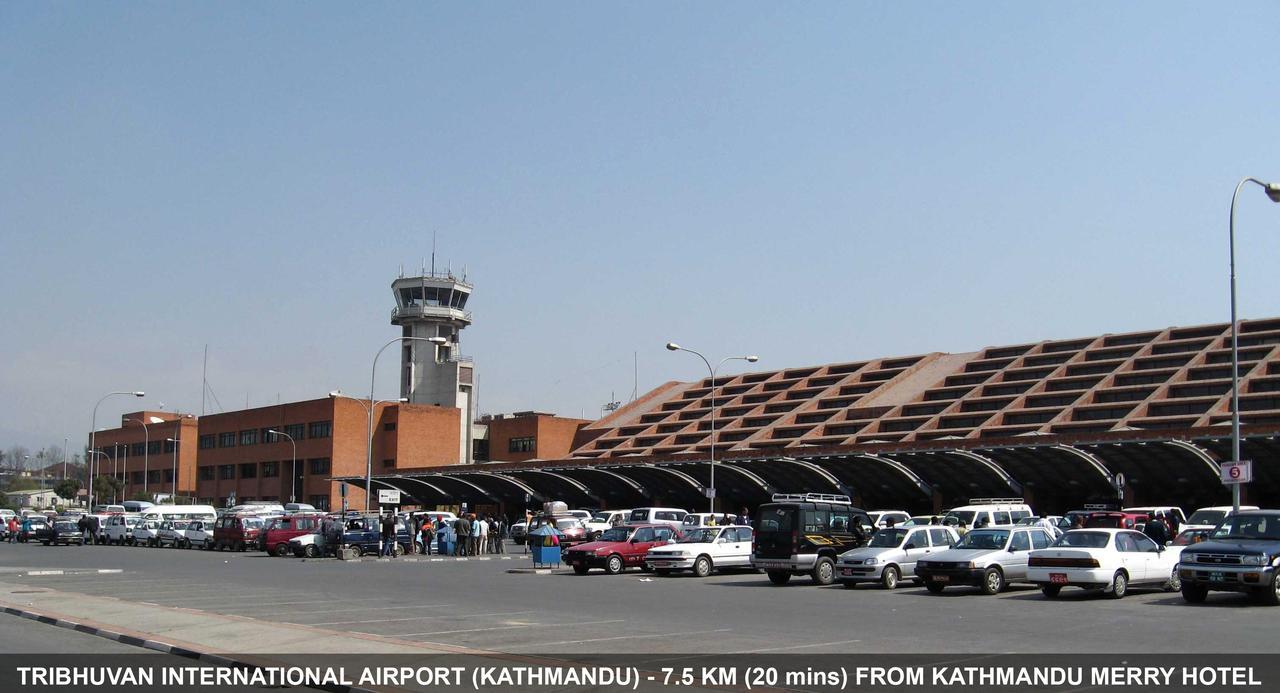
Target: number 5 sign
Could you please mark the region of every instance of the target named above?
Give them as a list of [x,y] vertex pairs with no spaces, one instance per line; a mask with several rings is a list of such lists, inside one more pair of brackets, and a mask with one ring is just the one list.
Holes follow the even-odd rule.
[[1220,464],[1220,474],[1222,483],[1226,485],[1248,483],[1252,482],[1252,466],[1251,461],[1246,460],[1234,463],[1229,462]]

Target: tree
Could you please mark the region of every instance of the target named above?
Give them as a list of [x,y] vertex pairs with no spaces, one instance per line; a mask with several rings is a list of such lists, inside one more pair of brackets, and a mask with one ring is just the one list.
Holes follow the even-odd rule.
[[150,502],[151,498],[150,493],[143,491],[136,491],[130,499],[136,501],[145,501]]
[[73,501],[81,488],[81,483],[78,479],[72,478],[67,478],[56,483],[53,487],[54,492],[61,498],[69,501]]
[[109,475],[100,475],[94,479],[94,492],[100,502],[109,497],[116,498],[124,486],[124,483],[117,477]]

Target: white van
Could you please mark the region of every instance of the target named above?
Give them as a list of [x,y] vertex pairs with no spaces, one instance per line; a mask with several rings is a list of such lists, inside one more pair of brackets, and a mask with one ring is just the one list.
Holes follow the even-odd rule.
[[188,520],[200,520],[210,522],[217,520],[217,513],[213,506],[209,505],[157,505],[142,511],[141,516],[144,520],[156,520],[160,522],[179,519]]
[[628,524],[662,524],[669,525],[676,529],[680,528],[684,518],[689,513],[682,509],[675,508],[650,507],[632,509],[627,518]]
[[972,498],[967,505],[961,506],[948,511],[944,519],[944,524],[953,526],[963,522],[968,529],[991,528],[996,527],[1011,528],[1021,519],[1033,517],[1034,513],[1022,498]]
[[274,514],[281,515],[285,514],[285,507],[278,503],[248,503],[237,505],[225,511],[226,514],[241,514],[245,515],[254,514]]

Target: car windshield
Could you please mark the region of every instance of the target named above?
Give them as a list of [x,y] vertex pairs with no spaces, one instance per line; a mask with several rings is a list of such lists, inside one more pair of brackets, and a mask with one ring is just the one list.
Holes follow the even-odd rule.
[[189,525],[189,521],[185,520],[177,520],[172,523],[172,527],[176,529],[185,529]]
[[579,528],[581,527],[581,520],[577,518],[561,518],[555,520],[555,525],[558,530],[569,530]]
[[908,533],[908,530],[893,528],[895,529],[883,529],[876,532],[871,539],[869,545],[870,547],[883,548],[897,547],[901,545]]
[[974,511],[954,511],[947,514],[946,519],[951,521],[946,524],[957,524],[962,522],[967,525],[972,525],[976,512]]
[[1055,547],[1103,548],[1107,546],[1111,535],[1105,532],[1071,531],[1064,534],[1051,545]]
[[68,522],[55,522],[54,527],[55,531],[72,532],[77,531],[77,527],[74,523]]
[[1184,546],[1193,544],[1204,540],[1207,536],[1209,532],[1206,530],[1188,530],[1181,533],[1173,540],[1173,544],[1177,546]]
[[677,541],[680,543],[713,543],[721,530],[714,528],[701,528],[686,531]]
[[612,528],[603,532],[599,537],[599,541],[612,542],[625,542],[628,538],[629,530],[626,528],[619,527],[617,528]]
[[976,530],[968,532],[953,548],[960,549],[1002,549],[1006,545],[1010,533],[1005,530]]
[[592,516],[591,521],[599,523],[610,523],[610,518],[612,513],[604,512],[600,512]]
[[1223,510],[1198,510],[1187,520],[1187,524],[1198,525],[1216,525],[1220,523],[1225,519],[1227,512]]
[[1218,540],[1247,539],[1280,541],[1280,515],[1267,515],[1239,515],[1228,517],[1212,532],[1211,539]]
[[762,508],[759,515],[757,532],[762,534],[777,532],[784,533],[791,532],[795,524],[796,508],[786,506],[782,507]]

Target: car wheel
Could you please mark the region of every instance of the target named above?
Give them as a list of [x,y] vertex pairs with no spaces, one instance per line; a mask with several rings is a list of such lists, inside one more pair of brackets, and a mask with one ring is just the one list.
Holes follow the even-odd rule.
[[606,572],[611,575],[615,575],[623,572],[624,564],[622,557],[616,554],[612,554],[607,560],[605,568]]
[[1127,593],[1128,581],[1126,573],[1122,570],[1116,572],[1113,577],[1110,587],[1108,591],[1108,596],[1113,599],[1122,599]]
[[696,576],[702,578],[708,577],[712,572],[713,568],[713,564],[710,558],[706,556],[699,556],[695,561],[693,568],[693,571]]
[[897,567],[891,565],[884,568],[882,572],[881,583],[884,588],[891,591],[897,587],[900,577],[899,572]]
[[574,564],[573,569],[574,573],[578,575],[584,575],[588,574],[589,570],[588,566],[584,564]]
[[283,543],[279,543],[273,547],[271,553],[277,557],[285,557],[288,552],[288,546]]
[[245,542],[241,541],[234,546],[236,551],[242,552],[246,550],[246,546]]
[[670,575],[672,571],[669,569],[654,569],[654,573],[659,576],[665,577]]
[[137,540],[132,537],[131,536],[128,540],[129,546],[133,547],[136,546],[136,541]]
[[1181,579],[1176,567],[1172,573],[1168,581],[1163,586],[1163,590],[1167,592],[1178,592],[1181,588]]
[[1050,598],[1055,598],[1061,593],[1061,585],[1042,585],[1041,590],[1045,597]]
[[1275,606],[1280,605],[1280,580],[1277,579],[1278,575],[1273,573],[1270,585],[1258,594],[1259,601],[1263,604],[1269,606]]
[[405,549],[403,545],[397,542],[396,542],[394,546],[393,553],[397,557],[405,555]]
[[303,550],[305,557],[310,558],[315,558],[319,557],[320,553],[319,548],[313,544],[308,544]]
[[1185,602],[1197,604],[1202,603],[1206,600],[1209,591],[1206,586],[1183,582],[1181,589],[1181,593]]
[[928,592],[935,594],[939,594],[943,592],[945,588],[944,584],[929,581],[925,581],[925,586]]
[[983,577],[982,586],[982,592],[987,595],[995,595],[1002,591],[1004,587],[1004,580],[1002,572],[997,568],[993,567],[987,569]]
[[822,585],[829,585],[833,583],[835,575],[834,563],[829,557],[820,557],[812,570],[812,579],[815,584]]
[[45,546],[50,546],[50,541],[42,541],[42,544]]
[[767,571],[768,579],[775,585],[786,585],[790,580],[792,576],[790,572],[782,571]]

